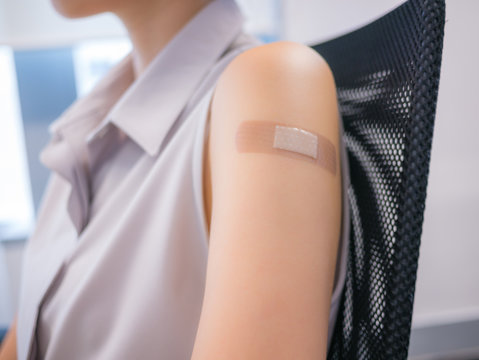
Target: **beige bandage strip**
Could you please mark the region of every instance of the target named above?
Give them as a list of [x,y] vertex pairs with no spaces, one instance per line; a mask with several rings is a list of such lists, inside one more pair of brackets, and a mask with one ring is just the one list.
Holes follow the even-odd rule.
[[297,159],[302,159],[316,164],[324,168],[335,175],[336,173],[336,152],[334,144],[325,137],[313,131],[276,122],[257,120],[249,120],[241,123],[238,128],[236,134],[236,147],[239,152],[256,152],[271,153],[291,157]]

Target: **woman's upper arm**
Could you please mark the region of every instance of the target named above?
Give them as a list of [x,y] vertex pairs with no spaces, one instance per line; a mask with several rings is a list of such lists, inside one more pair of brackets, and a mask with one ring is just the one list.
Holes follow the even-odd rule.
[[[341,218],[341,177],[339,162],[339,118],[334,80],[329,67],[319,54],[305,45],[287,41],[280,41],[250,49],[235,58],[219,78],[212,103],[209,148],[212,189],[212,212],[205,294],[201,316],[193,353],[192,360],[215,359],[325,359],[329,312]],[[241,124],[249,120],[260,120],[285,124],[319,134],[333,145],[337,170],[334,174],[316,163],[302,159],[264,152],[237,152],[235,139],[236,133]]]

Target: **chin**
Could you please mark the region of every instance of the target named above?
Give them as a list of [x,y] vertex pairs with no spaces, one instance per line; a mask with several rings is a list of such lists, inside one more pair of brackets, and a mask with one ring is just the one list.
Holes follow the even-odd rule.
[[109,10],[105,5],[109,1],[99,0],[51,0],[52,5],[58,13],[67,18],[79,18],[86,17],[98,14]]

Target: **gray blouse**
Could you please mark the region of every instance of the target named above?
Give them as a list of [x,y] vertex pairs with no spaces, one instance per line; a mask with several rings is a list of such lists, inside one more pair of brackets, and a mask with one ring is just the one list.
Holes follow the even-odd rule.
[[[28,241],[24,257],[17,329],[17,347],[19,360],[30,359],[190,359],[199,321],[205,284],[208,250],[206,217],[203,206],[202,160],[207,128],[207,111],[216,81],[227,64],[240,52],[263,43],[243,29],[244,17],[234,0],[213,0],[191,19],[160,52],[138,79],[133,78],[131,53],[114,67],[87,96],[78,100],[50,126],[51,140],[41,154],[41,160],[52,172],[43,198],[34,232]],[[349,219],[348,203],[343,195],[344,213],[340,246],[329,323],[328,347],[344,280]],[[348,169],[342,143],[343,194],[347,192]]]

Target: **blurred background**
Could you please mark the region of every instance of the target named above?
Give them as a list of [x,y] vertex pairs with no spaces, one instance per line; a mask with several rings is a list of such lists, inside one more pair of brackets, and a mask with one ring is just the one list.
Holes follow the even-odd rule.
[[[39,161],[38,154],[48,140],[48,125],[76,99],[88,92],[103,75],[131,49],[125,30],[117,19],[109,14],[74,20],[64,19],[54,11],[48,0],[0,0],[0,328],[8,326],[15,314],[18,300],[23,248],[35,221],[35,216],[49,174]],[[479,217],[479,143],[476,136],[479,132],[479,43],[478,0],[447,0],[444,48],[436,121],[433,141],[426,207],[416,289],[410,350],[410,359],[479,359],[479,234],[474,226]],[[365,25],[400,5],[404,1],[390,0],[236,0],[247,18],[245,28],[265,41],[292,40],[311,45],[327,40]]]

